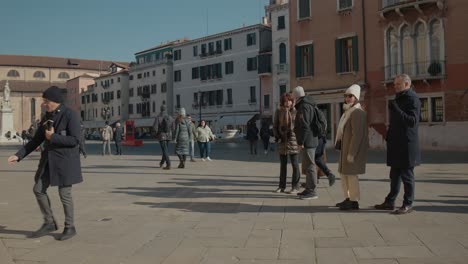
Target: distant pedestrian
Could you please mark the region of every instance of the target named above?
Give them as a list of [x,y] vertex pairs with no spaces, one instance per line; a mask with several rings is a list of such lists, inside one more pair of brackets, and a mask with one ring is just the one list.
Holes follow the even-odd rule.
[[82,122],[80,122],[80,138],[79,147],[79,151],[83,156],[86,160],[87,157],[86,148],[85,149],[86,141],[86,132],[84,126]]
[[255,121],[252,121],[248,123],[247,127],[247,131],[246,138],[249,142],[250,148],[250,154],[253,155],[257,155],[258,136],[259,132],[259,131],[255,123]]
[[58,186],[58,191],[65,215],[65,226],[62,235],[57,238],[57,240],[66,240],[76,235],[76,229],[74,223],[74,209],[72,195],[72,185],[79,183],[83,181],[79,153],[80,123],[80,118],[76,112],[62,104],[63,100],[61,88],[53,86],[43,92],[43,101],[42,105],[46,112],[32,140],[18,151],[15,155],[10,156],[8,159],[9,164],[13,164],[22,160],[38,147],[42,143],[44,143],[44,148],[41,154],[38,168],[34,179],[35,183],[33,189],[38,204],[44,221],[41,227],[36,231],[31,234],[30,238],[40,238],[59,229],[52,210],[50,197],[48,196],[47,191],[50,186]]
[[156,137],[160,144],[162,152],[162,158],[159,164],[160,167],[163,167],[164,163],[167,165],[162,169],[168,170],[172,169],[171,168],[171,162],[169,156],[169,151],[168,149],[169,141],[172,140],[172,134],[174,123],[173,118],[167,114],[166,107],[164,103],[160,108],[161,112],[155,119],[153,124],[153,128],[156,134]]
[[366,112],[362,109],[359,102],[361,89],[359,85],[354,84],[346,90],[344,96],[345,103],[343,107],[344,112],[339,122],[335,143],[336,148],[338,148],[340,152],[338,166],[338,170],[340,174],[345,200],[337,205],[341,210],[355,210],[359,209],[360,190],[358,174],[364,174],[366,169],[368,145],[367,118]]
[[113,131],[111,127],[109,126],[109,122],[107,121],[105,121],[105,126],[102,130],[101,136],[102,138],[102,155],[104,156],[106,153],[106,147],[107,145],[108,154],[111,155],[112,155],[110,143],[113,137]]
[[117,121],[116,126],[114,132],[114,140],[116,148],[116,155],[122,155],[122,140],[123,140],[125,135],[120,123],[118,122]]
[[328,167],[324,159],[326,143],[327,143],[327,127],[326,118],[322,111],[317,107],[315,108],[317,116],[316,117],[321,119],[324,121],[324,125],[323,130],[316,131],[319,133],[318,136],[318,144],[316,148],[315,157],[315,162],[318,168],[327,176],[329,184],[329,186],[333,186],[336,180],[336,177],[331,171]]
[[268,154],[270,142],[270,130],[269,126],[267,122],[263,122],[260,131],[260,135],[263,145],[264,149],[264,153],[265,155]]
[[211,161],[211,141],[213,141],[215,137],[214,136],[209,126],[207,125],[205,120],[202,120],[199,127],[197,129],[197,139],[199,146],[201,159],[204,161],[206,160]]
[[284,192],[286,188],[287,168],[287,161],[289,156],[293,172],[292,174],[291,189],[288,193],[297,194],[299,190],[300,173],[298,159],[299,148],[298,147],[296,137],[294,130],[294,123],[296,111],[294,108],[294,101],[292,97],[289,93],[284,93],[280,99],[280,106],[275,113],[273,125],[273,129],[275,137],[278,141],[278,150],[280,157],[280,176],[279,187],[274,192]]
[[195,155],[195,144],[194,144],[197,138],[197,130],[193,120],[192,122],[192,118],[191,115],[187,115],[187,119],[190,123],[191,131],[191,139],[189,144],[190,150],[190,156],[191,162],[195,162],[196,160],[194,159]]
[[414,175],[414,167],[420,165],[420,153],[418,131],[419,122],[421,107],[420,99],[411,87],[411,79],[406,73],[398,76],[394,79],[395,99],[389,102],[389,125],[386,136],[387,148],[387,165],[391,167],[390,172],[390,191],[386,197],[384,203],[376,205],[375,208],[381,210],[394,210],[395,206],[395,202],[400,190],[401,181],[403,181],[404,189],[404,196],[403,205],[393,213],[397,214],[405,214],[413,211],[413,206],[415,188]]
[[175,125],[174,142],[175,140],[175,152],[179,158],[179,164],[178,168],[185,168],[186,158],[189,154],[190,148],[190,143],[192,139],[191,122],[186,119],[186,112],[185,108],[181,108],[177,117]]
[[305,190],[297,195],[302,199],[318,199],[317,189],[317,171],[315,161],[315,150],[318,144],[318,138],[316,132],[313,131],[315,115],[314,113],[316,104],[312,97],[305,95],[304,89],[300,86],[293,89],[293,96],[295,100],[296,115],[295,119],[294,130],[299,148],[301,151],[303,169],[306,175],[306,183]]

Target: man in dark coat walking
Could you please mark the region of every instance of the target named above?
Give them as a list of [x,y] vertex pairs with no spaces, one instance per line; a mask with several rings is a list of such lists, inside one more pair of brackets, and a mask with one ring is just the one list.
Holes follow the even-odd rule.
[[166,162],[166,166],[162,169],[168,170],[172,169],[171,168],[171,164],[169,156],[169,152],[168,147],[169,143],[172,139],[172,133],[174,126],[174,119],[166,113],[166,106],[163,104],[160,109],[161,111],[159,115],[155,119],[153,126],[153,128],[156,134],[156,138],[157,138],[160,144],[162,151],[162,159],[159,164],[161,168]]
[[36,238],[41,237],[49,233],[57,230],[58,226],[52,212],[49,197],[46,190],[50,186],[58,186],[60,198],[63,205],[65,216],[65,227],[63,233],[58,239],[63,240],[69,239],[75,235],[73,202],[71,193],[72,185],[83,181],[81,169],[79,153],[80,133],[80,120],[78,114],[69,108],[63,105],[62,92],[60,88],[53,86],[43,92],[43,106],[46,110],[46,114],[42,119],[35,135],[30,142],[23,147],[14,155],[8,158],[9,165],[20,161],[37,148],[40,144],[44,142],[44,146],[42,151],[38,169],[35,176],[35,184],[33,190],[44,219],[44,223],[40,228],[30,236]]
[[390,120],[386,138],[387,144],[387,165],[391,167],[390,174],[391,184],[389,193],[382,204],[375,205],[375,209],[386,210],[394,210],[394,204],[400,190],[400,184],[403,180],[404,188],[404,198],[403,205],[398,209],[393,212],[397,214],[404,214],[409,213],[413,210],[412,205],[414,198],[414,191],[415,187],[414,178],[414,167],[420,164],[420,154],[418,132],[421,105],[420,100],[414,91],[411,87],[411,80],[408,75],[403,74],[396,77],[394,81],[394,86],[396,94],[394,100],[389,102],[389,112]]
[[296,135],[297,143],[302,154],[302,166],[306,176],[306,186],[304,191],[297,194],[300,199],[317,199],[318,197],[316,190],[317,186],[317,171],[315,161],[315,156],[316,148],[318,145],[318,134],[313,129],[315,114],[314,114],[316,103],[310,96],[306,96],[303,87],[299,86],[293,89],[293,96],[295,100],[296,115],[294,127],[294,131]]
[[122,141],[124,137],[124,132],[119,121],[118,123],[117,121],[116,126],[114,133],[114,140],[116,147],[116,155],[122,155]]

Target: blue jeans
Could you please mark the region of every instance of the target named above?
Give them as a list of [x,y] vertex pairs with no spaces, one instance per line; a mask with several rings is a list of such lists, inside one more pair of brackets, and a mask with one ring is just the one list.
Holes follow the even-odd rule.
[[211,142],[207,141],[209,142],[198,142],[200,150],[200,156],[201,158],[205,158],[210,157],[211,151]]

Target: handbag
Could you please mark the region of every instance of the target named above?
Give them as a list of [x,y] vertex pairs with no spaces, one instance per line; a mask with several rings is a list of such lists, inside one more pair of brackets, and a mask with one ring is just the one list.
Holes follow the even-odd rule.
[[342,141],[340,140],[338,140],[335,144],[334,148],[337,150],[341,150]]

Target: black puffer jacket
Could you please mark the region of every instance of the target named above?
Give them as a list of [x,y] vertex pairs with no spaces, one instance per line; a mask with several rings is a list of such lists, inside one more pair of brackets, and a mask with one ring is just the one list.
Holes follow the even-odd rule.
[[313,129],[313,124],[315,116],[314,113],[314,109],[316,105],[315,101],[309,96],[306,96],[299,99],[295,106],[297,111],[295,120],[294,125],[294,131],[296,135],[298,145],[301,145],[305,148],[313,148],[317,147],[318,143],[318,137],[314,134]]

